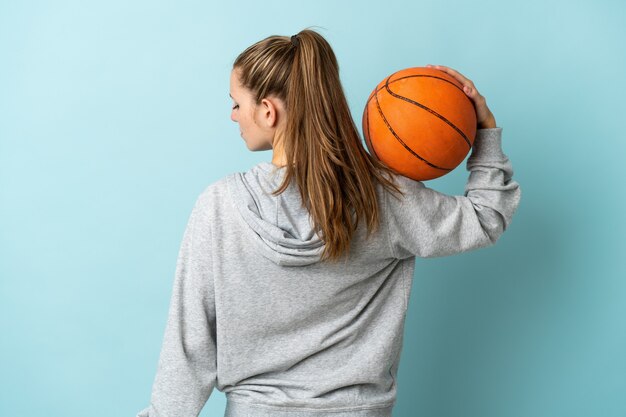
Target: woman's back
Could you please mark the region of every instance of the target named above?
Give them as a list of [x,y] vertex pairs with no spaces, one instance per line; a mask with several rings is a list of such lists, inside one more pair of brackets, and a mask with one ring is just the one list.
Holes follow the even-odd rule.
[[415,256],[443,256],[493,244],[509,223],[520,199],[519,185],[511,180],[512,166],[500,148],[501,128],[479,130],[475,147],[466,165],[471,172],[467,185],[467,196],[448,196],[429,189],[420,182],[400,176],[394,177],[406,195],[399,200],[382,186],[377,187],[382,216],[379,230],[367,238],[364,223],[356,229],[349,253],[338,262],[319,261],[323,243],[314,232],[293,182],[281,195],[270,194],[281,181],[284,169],[263,161],[246,172],[232,174],[208,186],[197,199],[181,245],[169,317],[151,406],[166,415],[180,411],[178,399],[184,392],[191,414],[200,410],[215,387],[227,395],[227,416],[275,416],[278,410],[299,410],[301,416],[316,416],[315,412],[345,411],[345,416],[389,416],[396,398],[396,376],[402,348],[403,329],[415,265]]

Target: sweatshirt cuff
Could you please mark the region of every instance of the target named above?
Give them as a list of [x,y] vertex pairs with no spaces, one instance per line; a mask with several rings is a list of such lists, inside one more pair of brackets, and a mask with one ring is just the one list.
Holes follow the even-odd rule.
[[472,148],[471,159],[487,160],[500,160],[508,158],[502,151],[501,145],[502,127],[496,127],[492,128],[477,129],[475,139]]

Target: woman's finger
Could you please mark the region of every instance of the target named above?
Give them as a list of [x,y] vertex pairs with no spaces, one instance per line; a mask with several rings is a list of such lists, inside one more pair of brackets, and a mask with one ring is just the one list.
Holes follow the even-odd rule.
[[473,82],[459,72],[451,68],[441,65],[434,65],[428,64],[427,67],[438,69],[443,71],[453,76],[458,80],[465,86],[469,87],[471,90],[475,91],[475,88]]
[[437,69],[447,73],[456,78],[463,86],[463,90],[472,101],[476,110],[478,125],[482,125],[493,116],[487,105],[486,100],[477,90],[474,85],[473,82],[454,69],[441,65],[434,65],[428,64],[427,67]]
[[441,70],[448,73],[456,78],[460,81],[465,84],[469,81],[469,79],[457,71],[449,67],[448,67],[441,65],[432,65],[430,64],[426,66],[429,67],[433,67],[433,68]]

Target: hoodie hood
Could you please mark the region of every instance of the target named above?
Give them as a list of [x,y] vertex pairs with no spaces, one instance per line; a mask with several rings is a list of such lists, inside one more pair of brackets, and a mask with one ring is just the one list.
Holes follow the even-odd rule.
[[314,231],[308,210],[304,207],[296,184],[292,182],[283,193],[273,197],[271,193],[281,185],[286,168],[278,167],[268,162],[261,162],[246,172],[237,172],[228,177],[228,188],[232,199],[244,223],[247,227],[249,236],[264,257],[281,266],[304,266],[319,262],[325,244]]

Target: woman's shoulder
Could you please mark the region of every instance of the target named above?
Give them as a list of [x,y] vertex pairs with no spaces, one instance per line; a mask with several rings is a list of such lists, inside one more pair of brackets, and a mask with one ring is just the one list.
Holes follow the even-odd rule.
[[203,188],[197,197],[196,205],[205,207],[213,205],[221,201],[228,192],[228,184],[237,173],[231,173],[216,180],[204,186]]
[[[398,187],[403,193],[425,188],[423,182],[416,180],[393,171],[379,170],[382,176]],[[393,188],[387,186],[380,181],[376,181],[376,188],[380,194],[390,193],[397,194]]]

